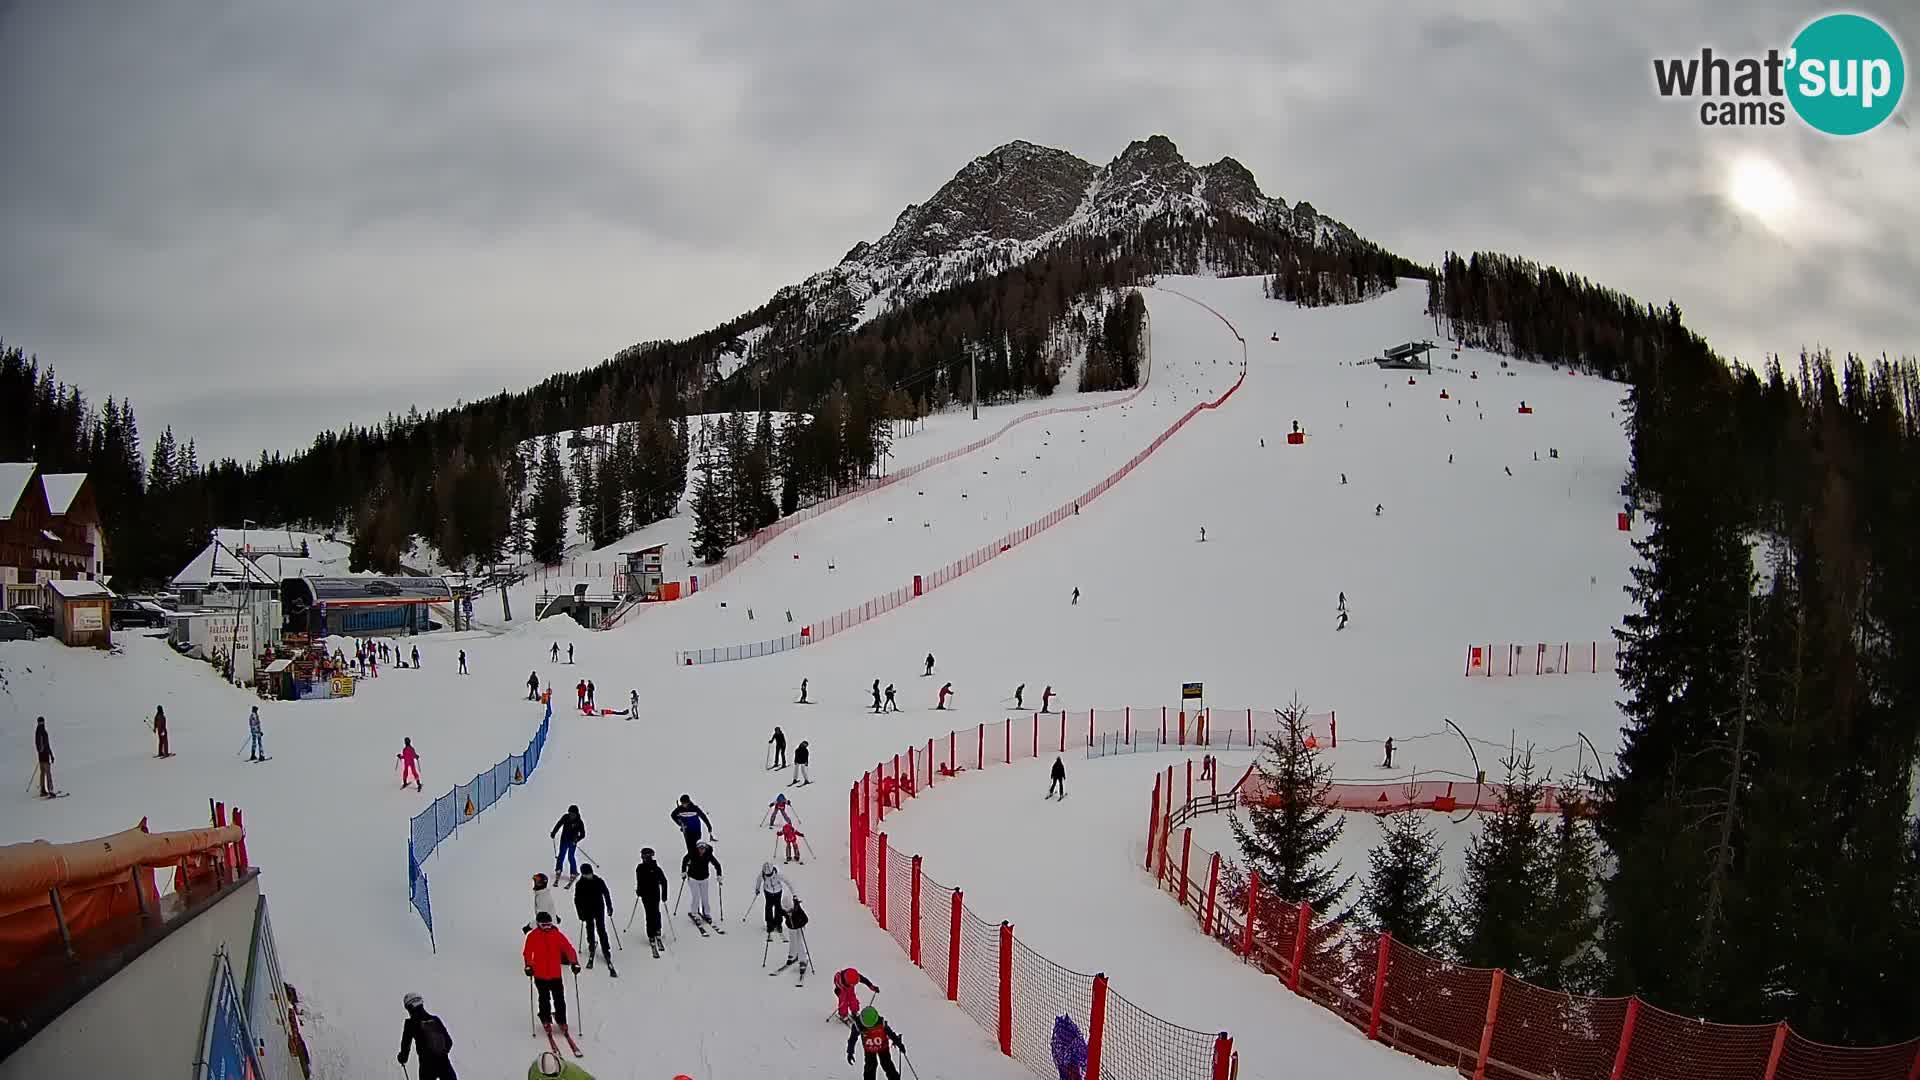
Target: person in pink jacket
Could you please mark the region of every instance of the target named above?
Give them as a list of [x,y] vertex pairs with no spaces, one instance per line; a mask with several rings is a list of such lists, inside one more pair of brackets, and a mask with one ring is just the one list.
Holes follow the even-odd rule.
[[402,739],[404,743],[403,750],[396,756],[402,764],[402,788],[406,787],[410,778],[417,791],[421,790],[421,784],[418,766],[419,755],[412,745],[410,737]]

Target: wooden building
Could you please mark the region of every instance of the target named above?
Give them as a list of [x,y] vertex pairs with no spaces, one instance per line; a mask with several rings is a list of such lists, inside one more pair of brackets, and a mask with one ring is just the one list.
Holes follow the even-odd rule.
[[42,603],[42,583],[54,579],[93,580],[104,574],[105,539],[90,482],[85,474],[44,474],[32,463],[0,463],[0,536],[0,608]]
[[111,648],[111,604],[115,594],[97,581],[73,579],[53,579],[43,585],[54,624],[56,638],[71,647]]

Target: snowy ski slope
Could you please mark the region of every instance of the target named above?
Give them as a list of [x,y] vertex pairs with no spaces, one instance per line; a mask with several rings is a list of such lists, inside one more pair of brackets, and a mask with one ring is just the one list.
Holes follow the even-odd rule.
[[[900,585],[1053,506],[1112,470],[1188,407],[1232,380],[1241,346],[1221,322],[1186,298],[1153,289],[1153,383],[1136,405],[1021,425],[994,446],[804,524],[714,588],[597,636],[558,619],[497,633],[422,638],[423,671],[386,670],[347,701],[264,704],[269,764],[241,759],[249,697],[145,638],[108,657],[42,644],[0,646],[0,738],[23,748],[36,715],[48,716],[67,799],[43,804],[15,788],[0,795],[8,841],[99,836],[150,814],[156,829],[199,823],[210,795],[244,807],[288,974],[317,1015],[310,1035],[325,1077],[389,1075],[405,990],[418,990],[453,1029],[462,1075],[518,1075],[535,1053],[517,952],[532,871],[552,868],[547,831],[570,802],[583,808],[589,853],[607,860],[625,926],[637,849],[680,850],[667,813],[679,792],[691,793],[716,822],[730,934],[703,941],[681,916],[677,944],[661,962],[647,958],[635,924],[614,981],[598,969],[582,977],[585,1062],[600,1077],[850,1077],[824,973],[802,988],[761,974],[750,881],[774,843],[756,824],[788,777],[761,769],[771,727],[812,743],[815,785],[791,793],[818,858],[785,870],[814,917],[809,933],[819,966],[855,965],[885,989],[878,1002],[906,1039],[922,1079],[1025,1076],[915,969],[857,903],[845,869],[846,785],[877,760],[952,728],[999,720],[1014,684],[1053,685],[1064,709],[1174,703],[1182,680],[1204,680],[1209,704],[1267,707],[1292,696],[1341,715],[1340,775],[1378,779],[1376,738],[1395,735],[1404,768],[1467,770],[1459,740],[1414,739],[1452,719],[1478,738],[1485,768],[1511,737],[1557,748],[1582,731],[1605,751],[1615,740],[1610,676],[1466,681],[1459,665],[1468,641],[1602,639],[1621,613],[1630,549],[1612,521],[1626,458],[1614,385],[1462,353],[1459,376],[1392,373],[1347,364],[1432,329],[1414,287],[1360,306],[1307,311],[1264,299],[1257,280],[1176,279],[1162,284],[1217,307],[1248,339],[1250,374],[1226,407],[1202,415],[1085,512],[924,599],[818,645],[757,661],[675,669],[673,649],[785,633],[784,610],[805,622]],[[1042,803],[1044,766],[1015,767],[942,788],[898,818],[894,846],[923,853],[931,876],[964,885],[977,912],[1014,922],[1027,945],[1073,968],[1108,971],[1116,989],[1179,1024],[1235,1033],[1246,1074],[1433,1075],[1412,1059],[1371,1046],[1202,940],[1138,870],[1140,804],[1167,755],[1069,762],[1070,801]],[[460,829],[429,861],[439,954],[405,901],[406,820],[447,788],[525,744],[540,717],[524,699],[529,669],[556,685],[554,730],[532,781]],[[640,690],[641,719],[584,718],[565,707],[584,676],[611,705]],[[398,790],[392,757],[408,735],[423,754],[426,793]],[[157,762],[139,718],[166,703],[177,757]],[[871,679],[897,684],[904,712],[878,717],[865,710]],[[546,662],[553,641],[575,644],[575,667]],[[931,709],[935,687],[952,680],[955,709]],[[1333,630],[1338,590],[1354,610],[1347,630]],[[1283,443],[1293,418],[1311,433],[1305,447]],[[936,678],[919,678],[926,652],[938,656]],[[802,677],[818,705],[793,705]],[[942,421],[964,444],[972,421]],[[453,674],[461,646],[475,675]]]

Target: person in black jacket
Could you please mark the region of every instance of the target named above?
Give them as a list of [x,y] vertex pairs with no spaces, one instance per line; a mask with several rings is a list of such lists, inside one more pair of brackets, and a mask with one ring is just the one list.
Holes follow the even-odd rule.
[[769,741],[773,748],[773,758],[769,769],[784,769],[787,764],[787,739],[780,727],[776,726]]
[[577,845],[584,840],[586,830],[578,805],[571,805],[550,831],[550,839],[558,835],[558,845],[556,853],[554,876],[558,880],[563,862],[567,865],[572,876],[576,881],[579,876],[577,862]]
[[891,1056],[889,1043],[905,1052],[904,1041],[871,1005],[862,1011],[850,1033],[847,1049],[848,1065],[854,1064],[854,1052],[857,1045],[864,1049],[865,1057],[863,1074],[866,1080],[874,1080],[876,1066],[883,1068],[889,1080],[899,1080],[900,1073]]
[[1052,799],[1056,794],[1063,800],[1065,796],[1064,783],[1066,772],[1062,759],[1058,755],[1051,768],[1051,782],[1047,798]]
[[710,927],[714,925],[710,901],[709,877],[723,878],[723,869],[719,861],[713,856],[710,843],[703,840],[698,843],[694,852],[684,856],[681,867],[683,880],[690,882],[688,908],[691,919],[697,924],[704,922]]
[[609,976],[617,978],[604,919],[614,911],[610,891],[603,879],[594,874],[592,865],[582,865],[582,873],[573,890],[574,907],[582,925],[588,952],[585,966],[590,970],[594,964],[597,931],[598,951],[604,956]]
[[450,1059],[452,1039],[441,1019],[425,1010],[423,1000],[417,992],[404,995],[403,1003],[407,1013],[397,1061],[404,1067],[412,1050],[419,1051],[419,1080],[458,1080]]
[[812,783],[808,771],[810,759],[809,741],[803,740],[797,746],[793,757],[794,767],[793,777],[788,786],[803,786]]
[[657,957],[662,946],[660,939],[662,927],[661,909],[667,899],[668,881],[660,866],[654,861],[655,851],[650,847],[644,847],[640,854],[641,861],[636,867],[636,894],[646,913],[646,931],[650,946]]

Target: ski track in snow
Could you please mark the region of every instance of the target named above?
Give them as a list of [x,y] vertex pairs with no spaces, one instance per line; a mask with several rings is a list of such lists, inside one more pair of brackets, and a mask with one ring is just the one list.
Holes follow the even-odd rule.
[[[71,651],[46,642],[0,646],[0,738],[24,747],[36,715],[47,715],[66,799],[46,804],[15,787],[0,795],[8,841],[97,837],[149,816],[156,830],[199,826],[210,796],[244,808],[287,975],[318,1015],[308,1035],[328,1076],[390,1076],[406,990],[448,1020],[462,1073],[515,1076],[545,1043],[529,1036],[519,950],[532,872],[551,868],[550,828],[569,802],[583,807],[587,853],[605,859],[624,928],[638,847],[655,846],[674,877],[680,842],[666,816],[677,793],[690,792],[715,820],[730,934],[702,940],[680,912],[677,946],[655,963],[635,922],[615,980],[583,972],[583,1061],[598,1077],[846,1077],[844,1031],[822,1021],[833,1002],[826,972],[852,963],[886,989],[878,1002],[907,1040],[922,1079],[1027,1076],[917,970],[857,902],[846,872],[846,785],[876,761],[950,730],[998,720],[1015,684],[1056,689],[1056,710],[1175,704],[1182,680],[1204,679],[1209,704],[1271,708],[1297,692],[1311,709],[1340,711],[1339,776],[1377,780],[1378,738],[1395,735],[1402,769],[1470,769],[1458,739],[1413,740],[1449,718],[1488,743],[1615,744],[1617,684],[1608,676],[1466,681],[1460,669],[1468,641],[1599,639],[1619,620],[1632,552],[1613,524],[1626,458],[1617,385],[1463,352],[1457,377],[1343,365],[1433,329],[1412,286],[1358,307],[1306,310],[1264,299],[1257,279],[1171,279],[1166,284],[1219,309],[1245,334],[1251,373],[1226,407],[1203,414],[1084,513],[909,606],[815,646],[753,662],[675,669],[673,649],[785,634],[784,608],[804,622],[899,586],[1058,504],[1110,472],[1197,400],[1214,398],[1235,376],[1241,344],[1207,311],[1151,290],[1154,377],[1137,405],[1026,423],[992,446],[803,525],[713,589],[598,635],[560,619],[503,629],[421,639],[422,671],[386,669],[348,701],[263,704],[268,764],[243,761],[249,696],[150,639],[122,634],[123,655]],[[1070,753],[1067,803],[1043,803],[1045,767],[1007,766],[936,790],[889,825],[895,847],[924,854],[930,877],[963,886],[980,915],[1011,920],[1024,943],[1070,968],[1108,971],[1116,991],[1177,1024],[1235,1034],[1245,1075],[1433,1076],[1414,1059],[1379,1048],[1206,942],[1139,871],[1139,805],[1174,753],[1087,762]],[[760,769],[772,725],[812,744],[814,785],[790,793],[817,856],[783,870],[809,905],[816,971],[802,990],[760,973],[751,880],[775,842],[757,823],[788,777]],[[439,953],[406,903],[406,821],[440,793],[525,745],[540,716],[523,691],[530,668],[557,686],[554,731],[532,780],[462,827],[428,860]],[[642,719],[584,718],[564,706],[583,677],[611,704],[640,689]],[[1020,413],[983,411],[980,428],[948,416],[924,437],[927,457]],[[405,735],[420,749],[427,792],[400,791],[392,758]],[[141,719],[166,704],[176,758],[158,762]],[[874,677],[897,685],[903,713],[873,716],[866,689]],[[1356,815],[1343,854],[1359,873],[1373,824]],[[553,641],[576,646],[575,666],[546,662]],[[1332,630],[1338,590],[1354,612],[1346,631]],[[954,709],[932,710],[934,689],[953,680]],[[1303,448],[1284,445],[1293,418],[1311,433]],[[473,677],[455,676],[455,649],[466,648]],[[817,705],[792,705],[803,676]]]

